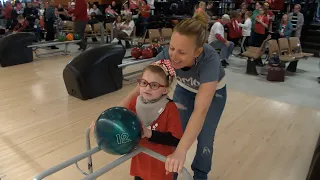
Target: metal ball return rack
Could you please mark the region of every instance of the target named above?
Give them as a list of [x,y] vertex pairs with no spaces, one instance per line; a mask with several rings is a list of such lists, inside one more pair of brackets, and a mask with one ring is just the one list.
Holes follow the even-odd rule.
[[[92,159],[92,155],[102,150],[99,146],[98,146],[91,149],[90,140],[90,128],[88,128],[86,132],[86,143],[87,151],[76,156],[55,166],[44,171],[34,177],[34,180],[41,180],[63,169],[68,167],[73,164],[75,164],[78,170],[85,176],[82,180],[94,180],[104,174],[116,167],[140,153],[144,153],[148,155],[161,161],[165,162],[166,158],[166,157],[159,154],[143,147],[138,147],[133,151],[129,153],[122,156],[116,160],[101,168],[94,172],[93,173]],[[88,157],[88,173],[84,171],[78,166],[78,162]],[[184,177],[183,179],[189,180],[193,180],[192,176],[190,174],[186,168],[182,168],[182,173]]]

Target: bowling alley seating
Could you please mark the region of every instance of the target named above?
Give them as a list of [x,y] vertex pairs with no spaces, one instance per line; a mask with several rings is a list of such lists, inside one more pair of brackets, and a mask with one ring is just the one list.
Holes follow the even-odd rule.
[[284,49],[281,50],[283,50],[281,54],[280,50],[279,47],[277,40],[273,39],[272,39],[268,41],[268,45],[269,57],[272,57],[274,55],[278,55],[281,61],[286,62],[296,61],[297,60],[294,56],[287,54],[282,54],[283,53],[287,51],[286,49],[285,51],[285,49],[283,45],[282,46]]
[[162,28],[160,31],[161,36],[164,42],[165,42],[169,43],[172,35],[173,31],[171,28]]
[[241,54],[242,56],[247,57],[248,57],[247,64],[246,73],[249,74],[254,75],[258,75],[256,68],[256,65],[255,60],[262,57],[263,54],[265,54],[265,47],[268,40],[268,38],[264,40],[260,47],[256,47],[250,46],[247,50],[247,51]]
[[107,44],[99,47],[88,49],[77,56],[68,64],[66,66],[63,71],[63,76],[65,84],[68,94],[77,98],[84,100],[91,99],[105,94],[113,92],[122,88],[123,73],[121,68],[117,66],[121,64],[126,52],[123,46],[119,44]]
[[[156,43],[162,45],[167,45],[169,42],[171,38],[172,33],[172,29],[170,28],[164,28],[162,29],[148,29],[147,34],[146,32],[143,38],[143,39],[138,40],[138,43],[143,44],[147,44]],[[146,38],[148,35],[148,39]]]
[[27,46],[33,44],[31,43],[37,39],[33,33],[28,33],[22,32],[20,33],[19,33],[8,35],[0,39],[0,63],[2,67],[4,67],[16,65],[21,64],[28,63],[33,61],[33,55],[32,48],[28,48]]
[[290,49],[293,54],[293,56],[298,56],[296,55],[300,54],[305,58],[307,58],[312,56],[315,54],[310,53],[306,53],[302,51],[301,43],[299,38],[297,37],[290,37],[289,39],[289,43]]
[[313,56],[313,54],[309,53],[303,53],[302,50],[299,38],[293,37],[292,37],[288,39],[286,38],[282,38],[278,39],[280,53],[284,53],[289,56],[293,56],[296,60],[302,59],[306,59],[309,57]]

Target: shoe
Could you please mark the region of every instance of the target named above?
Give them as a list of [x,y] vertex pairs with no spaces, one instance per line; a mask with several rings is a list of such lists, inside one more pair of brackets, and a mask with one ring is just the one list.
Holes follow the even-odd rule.
[[222,62],[221,60],[221,65],[225,68],[226,68],[228,64],[224,59]]
[[229,64],[226,60],[222,60],[221,63],[225,64],[227,67]]
[[54,46],[52,46],[51,49],[60,49],[58,47]]

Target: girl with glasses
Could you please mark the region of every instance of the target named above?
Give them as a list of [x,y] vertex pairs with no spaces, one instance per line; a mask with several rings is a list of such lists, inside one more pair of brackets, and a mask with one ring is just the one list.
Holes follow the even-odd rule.
[[[143,129],[142,138],[139,144],[141,146],[156,152],[164,156],[168,156],[174,152],[175,148],[178,144],[183,132],[178,109],[175,103],[168,98],[169,89],[176,74],[173,68],[172,68],[169,60],[160,60],[146,67],[143,71],[141,79],[138,80],[139,95],[134,97],[126,107],[136,113],[142,123]],[[134,176],[134,180],[173,180],[173,172],[165,172],[165,163],[151,157],[143,153],[140,153],[132,158],[130,171],[130,175]],[[94,121],[91,126],[91,130],[94,126]]]
[[[173,153],[175,148],[178,144],[183,133],[180,119],[178,109],[173,101],[169,99],[167,95],[170,87],[175,76],[175,72],[171,65],[169,60],[160,60],[146,67],[143,72],[141,79],[138,80],[140,94],[136,97],[132,99],[127,108],[134,111],[143,123],[143,137],[141,140],[139,145],[145,147],[161,154],[167,156]],[[135,180],[173,180],[173,173],[166,173],[164,163],[149,156],[142,153],[132,158],[131,165],[131,170],[130,174],[135,177]]]

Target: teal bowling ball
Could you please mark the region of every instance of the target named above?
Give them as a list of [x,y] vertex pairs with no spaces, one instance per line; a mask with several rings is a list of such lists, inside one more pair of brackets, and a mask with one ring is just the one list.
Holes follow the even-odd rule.
[[123,107],[114,107],[108,109],[101,113],[97,120],[95,124],[94,132],[97,143],[100,148],[104,151],[110,154],[115,155],[123,155],[129,153],[134,150],[137,146],[141,138],[142,130],[142,126],[141,122],[135,113],[128,109]]

